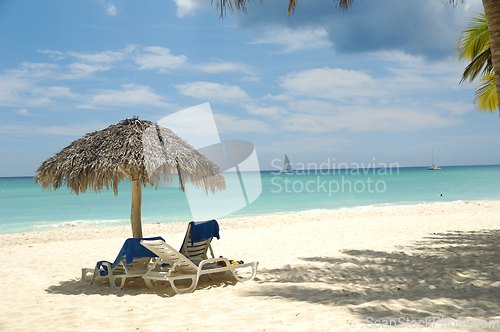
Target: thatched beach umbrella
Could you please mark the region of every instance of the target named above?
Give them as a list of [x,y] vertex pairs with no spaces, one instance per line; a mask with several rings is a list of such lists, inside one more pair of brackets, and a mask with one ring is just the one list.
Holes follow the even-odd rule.
[[84,192],[89,188],[97,192],[103,189],[112,187],[114,194],[118,195],[118,183],[126,178],[130,179],[132,187],[132,200],[131,217],[132,233],[134,238],[142,238],[141,217],[141,185],[158,185],[161,180],[172,180],[172,173],[178,172],[179,177],[180,189],[184,191],[187,179],[196,186],[203,187],[207,193],[226,189],[225,181],[218,167],[170,130],[145,120],[133,118],[124,120],[105,129],[86,134],[83,138],[78,139],[52,157],[43,162],[36,172],[35,181],[45,189],[50,188],[59,189],[64,183],[76,194]]

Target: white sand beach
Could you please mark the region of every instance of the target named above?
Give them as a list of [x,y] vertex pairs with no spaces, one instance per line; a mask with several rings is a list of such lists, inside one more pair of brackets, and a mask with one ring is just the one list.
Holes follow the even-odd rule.
[[[421,319],[436,319],[432,331],[455,331],[457,322],[484,326],[463,330],[490,331],[482,320],[500,320],[500,201],[480,202],[462,202],[324,212],[317,212],[219,220],[221,239],[213,242],[215,254],[247,262],[259,260],[259,269],[256,280],[239,283],[232,281],[226,283],[202,282],[193,293],[176,295],[170,288],[157,292],[149,290],[141,279],[125,286],[123,291],[114,291],[105,283],[89,285],[80,283],[81,267],[94,267],[98,260],[114,260],[125,239],[131,236],[130,226],[63,230],[1,235],[0,250],[3,263],[0,296],[2,307],[0,331],[312,331],[367,331],[367,317],[377,320],[404,320],[413,325],[413,330],[424,330],[415,326]],[[144,236],[161,236],[175,248],[182,243],[187,223],[143,225]],[[373,327],[373,331],[394,330]],[[448,321],[436,323],[441,316]]]

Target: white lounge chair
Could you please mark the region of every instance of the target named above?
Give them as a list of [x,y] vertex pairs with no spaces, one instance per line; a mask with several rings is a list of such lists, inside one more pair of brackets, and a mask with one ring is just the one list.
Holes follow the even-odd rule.
[[[214,238],[220,239],[218,222],[215,220],[209,220],[207,221],[191,221],[188,225],[185,237],[179,252],[185,256],[190,260],[197,265],[203,260],[208,259],[208,251],[210,251],[211,258],[215,258],[211,243]],[[216,279],[217,275],[215,274],[207,274],[208,279]]]
[[[176,293],[185,293],[193,291],[198,283],[200,276],[205,275],[223,273],[224,276],[230,272],[238,281],[245,281],[254,279],[257,271],[258,262],[240,264],[232,266],[229,260],[225,257],[205,259],[200,261],[197,265],[185,256],[162,240],[142,240],[141,244],[157,255],[159,258],[143,276],[146,284],[151,288],[157,288],[151,281],[168,281],[170,285]],[[168,271],[155,271],[155,267],[162,260],[171,266]],[[245,268],[251,268],[251,273],[249,277],[242,277],[238,275],[236,271]],[[184,280],[190,281],[190,285],[185,288],[179,288],[176,284],[177,281],[182,281]],[[217,262],[223,262],[225,266],[218,265]]]
[[[102,262],[101,267],[105,265],[106,269],[102,269],[96,266],[94,269],[88,268],[82,268],[82,282],[86,283],[88,278],[88,274],[92,272],[90,284],[94,283],[96,279],[104,278],[108,278],[111,286],[115,290],[122,290],[126,282],[127,278],[140,278],[146,273],[151,265],[152,265],[151,258],[141,258],[135,259],[129,264],[125,264],[125,257],[113,268],[110,262]],[[108,273],[102,276],[100,273],[104,270]],[[121,280],[119,287],[115,282]]]
[[[128,278],[140,278],[152,267],[157,256],[145,248],[140,243],[141,239],[135,239],[131,238],[126,240],[114,262],[102,261],[97,262],[95,268],[82,268],[82,282],[87,284],[87,278],[91,278],[89,283],[93,284],[96,279],[105,278],[109,279],[110,285],[114,290],[122,290]],[[145,240],[164,240],[160,237],[148,238]],[[155,269],[160,269],[162,265],[157,265]],[[119,287],[116,283],[116,281],[121,281]]]

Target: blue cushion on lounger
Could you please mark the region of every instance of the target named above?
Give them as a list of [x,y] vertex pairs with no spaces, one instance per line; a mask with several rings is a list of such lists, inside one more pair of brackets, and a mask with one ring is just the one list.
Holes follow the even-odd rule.
[[[126,240],[114,262],[112,264],[109,262],[112,268],[119,264],[123,256],[125,256],[125,263],[130,264],[135,258],[150,257],[157,257],[157,255],[152,252],[144,246],[140,244],[140,241],[145,240],[165,240],[161,237],[152,237],[150,238],[130,238]],[[107,267],[103,263],[108,261],[100,261],[96,263],[99,270],[101,276],[105,276],[108,274]]]

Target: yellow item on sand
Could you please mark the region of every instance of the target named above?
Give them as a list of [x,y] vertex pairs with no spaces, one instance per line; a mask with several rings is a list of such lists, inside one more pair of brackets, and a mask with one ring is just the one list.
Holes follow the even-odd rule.
[[[239,260],[241,261],[230,260],[229,261],[231,265],[231,266],[240,265],[238,264],[243,264],[243,261]],[[220,261],[216,263],[221,266],[226,266],[225,263],[226,262]],[[222,256],[219,257],[222,258]]]

